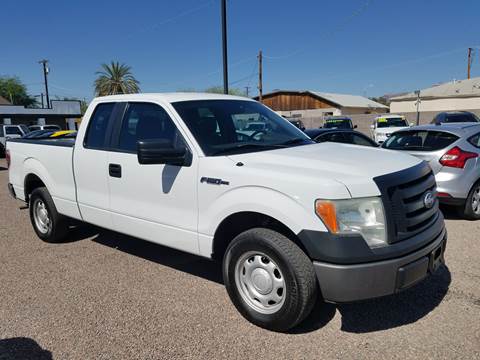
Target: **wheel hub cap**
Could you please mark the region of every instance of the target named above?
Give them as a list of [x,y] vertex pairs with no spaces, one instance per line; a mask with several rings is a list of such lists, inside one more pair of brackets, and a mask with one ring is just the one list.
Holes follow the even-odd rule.
[[256,268],[256,269],[252,271],[252,283],[256,290],[262,294],[267,294],[272,291],[273,286],[273,282],[271,278],[271,277],[267,271],[261,268]]
[[235,267],[235,281],[239,294],[248,306],[261,313],[270,314],[277,312],[284,305],[286,294],[286,285],[284,277],[279,267],[271,258],[264,254],[259,252],[248,252],[241,256],[238,260]]
[[38,200],[33,204],[34,208],[33,213],[35,224],[38,230],[43,233],[47,233],[50,230],[51,226],[51,222],[48,211],[43,201],[39,200]]

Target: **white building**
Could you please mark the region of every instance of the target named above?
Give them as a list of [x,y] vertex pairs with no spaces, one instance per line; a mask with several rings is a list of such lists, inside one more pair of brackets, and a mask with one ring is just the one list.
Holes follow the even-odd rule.
[[[420,90],[420,99],[419,112],[437,112],[457,110],[464,110],[476,112],[480,112],[480,77],[464,80],[458,80],[442,84],[425,89]],[[418,96],[414,93],[409,93],[401,96],[391,98],[390,109],[391,113],[408,113],[417,111],[416,104]]]

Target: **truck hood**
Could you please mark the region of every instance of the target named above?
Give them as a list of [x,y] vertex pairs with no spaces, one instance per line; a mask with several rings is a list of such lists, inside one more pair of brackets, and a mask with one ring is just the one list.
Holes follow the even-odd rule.
[[228,156],[232,161],[241,162],[247,167],[253,170],[252,177],[257,172],[268,172],[278,180],[287,174],[296,176],[299,185],[315,183],[315,179],[327,179],[342,183],[346,186],[352,197],[364,197],[381,195],[373,179],[375,177],[399,171],[419,164],[421,160],[407,154],[387,150],[355,145],[332,143],[326,143],[306,145],[282,149],[234,155]]

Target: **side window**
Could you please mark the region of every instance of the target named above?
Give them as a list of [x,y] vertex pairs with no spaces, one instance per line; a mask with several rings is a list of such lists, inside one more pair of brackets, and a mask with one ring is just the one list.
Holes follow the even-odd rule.
[[4,137],[4,127],[0,125],[0,137]]
[[129,103],[128,108],[123,119],[117,148],[122,151],[135,153],[137,148],[137,141],[148,139],[169,139],[175,147],[185,146],[181,136],[172,120],[164,109],[158,105],[150,103]]
[[365,146],[371,146],[371,142],[368,141],[368,140],[361,136],[356,134],[352,134],[352,144],[360,145]]
[[5,130],[6,135],[23,135],[19,127],[13,126],[9,127],[6,127]]
[[473,136],[468,139],[468,142],[475,147],[480,148],[480,133]]
[[103,103],[98,105],[97,105],[91,118],[89,123],[84,142],[84,147],[92,149],[105,149],[105,141],[106,133],[109,121],[115,104],[113,103]]

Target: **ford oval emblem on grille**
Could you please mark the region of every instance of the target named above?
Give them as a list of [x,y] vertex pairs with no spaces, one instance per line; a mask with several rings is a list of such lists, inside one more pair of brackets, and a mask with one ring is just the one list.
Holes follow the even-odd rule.
[[425,193],[423,197],[423,202],[426,208],[429,209],[433,207],[435,201],[434,196],[432,192],[429,191]]

